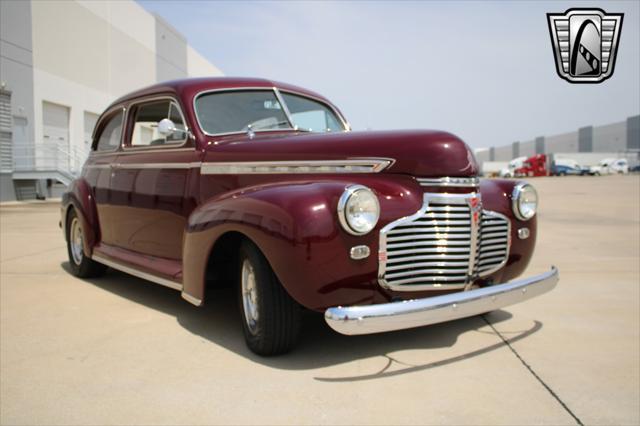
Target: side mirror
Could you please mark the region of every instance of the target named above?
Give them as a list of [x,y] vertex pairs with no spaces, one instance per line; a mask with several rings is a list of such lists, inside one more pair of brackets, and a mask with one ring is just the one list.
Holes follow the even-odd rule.
[[167,118],[163,118],[158,124],[158,131],[161,135],[166,137],[171,135],[177,130],[173,121]]

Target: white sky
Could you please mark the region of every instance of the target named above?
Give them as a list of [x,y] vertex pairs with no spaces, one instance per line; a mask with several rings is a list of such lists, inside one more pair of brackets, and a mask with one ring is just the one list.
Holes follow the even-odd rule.
[[[640,112],[640,2],[447,2],[189,2],[138,0],[149,11],[157,13],[187,37],[189,43],[227,75],[261,77],[292,83],[322,93],[338,105],[356,130],[363,129],[426,128],[446,130],[458,135],[474,148],[502,145],[575,130],[579,127],[621,121]],[[625,13],[614,75],[604,83],[593,85],[574,85],[560,79],[556,73],[546,17],[547,12],[563,13],[567,8],[597,6],[608,12]]]

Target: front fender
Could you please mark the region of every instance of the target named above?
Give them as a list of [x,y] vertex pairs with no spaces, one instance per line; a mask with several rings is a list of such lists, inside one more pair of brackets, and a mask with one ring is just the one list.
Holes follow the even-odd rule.
[[[518,276],[524,272],[533,254],[536,240],[537,228],[537,214],[528,221],[522,221],[514,215],[512,205],[512,196],[514,187],[523,181],[502,179],[482,179],[480,186],[483,208],[500,213],[508,217],[511,222],[511,244],[509,254],[506,265],[498,271],[489,277],[495,282],[505,282]],[[518,236],[518,229],[525,227],[529,229],[529,237],[521,240]]]
[[[220,237],[229,232],[239,232],[258,246],[267,259],[283,286],[297,302],[310,309],[321,310],[337,304],[350,305],[372,303],[377,286],[377,258],[379,229],[391,220],[416,211],[421,204],[421,193],[406,189],[417,186],[411,178],[387,178],[356,178],[352,180],[329,179],[321,181],[289,181],[247,188],[211,199],[195,210],[189,218],[184,245],[184,292],[189,300],[201,303],[204,297],[205,270],[213,246]],[[370,187],[378,196],[381,206],[381,219],[373,231],[363,236],[352,236],[341,228],[337,218],[338,199],[346,187],[357,183]],[[350,259],[350,247],[363,244],[369,246],[372,255],[362,260]]]

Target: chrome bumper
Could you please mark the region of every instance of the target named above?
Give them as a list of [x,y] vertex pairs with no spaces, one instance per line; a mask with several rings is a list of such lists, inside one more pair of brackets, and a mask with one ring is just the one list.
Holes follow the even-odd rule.
[[325,313],[325,321],[337,332],[348,335],[368,334],[424,326],[476,315],[488,312],[527,300],[552,290],[557,284],[559,277],[557,268],[552,266],[551,270],[539,275],[511,282],[473,290],[420,299],[366,306],[334,307],[327,309]]

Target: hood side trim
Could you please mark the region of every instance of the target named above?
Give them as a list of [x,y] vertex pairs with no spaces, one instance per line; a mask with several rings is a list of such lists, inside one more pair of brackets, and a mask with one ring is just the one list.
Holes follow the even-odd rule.
[[225,174],[311,174],[326,173],[330,174],[345,173],[378,173],[386,169],[392,165],[395,160],[387,158],[362,158],[360,159],[334,160],[313,160],[291,161],[270,161],[248,162],[208,162],[202,163],[201,169],[201,173],[206,175]]

